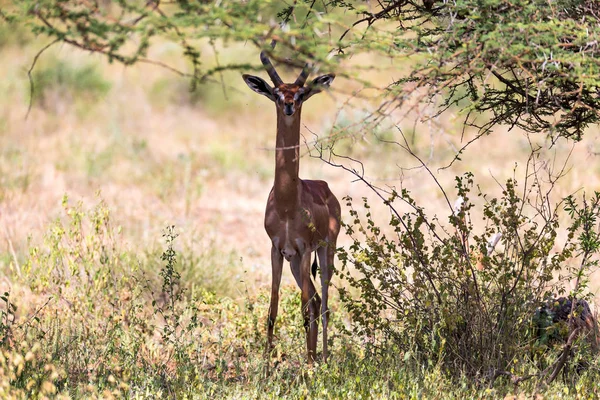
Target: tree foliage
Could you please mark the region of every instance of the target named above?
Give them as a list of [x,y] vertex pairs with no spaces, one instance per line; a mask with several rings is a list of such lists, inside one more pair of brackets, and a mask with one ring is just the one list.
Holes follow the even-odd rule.
[[[419,93],[420,100],[429,101],[442,95],[440,113],[451,107],[458,107],[464,112],[466,126],[475,126],[481,134],[490,132],[497,124],[516,126],[530,132],[542,132],[556,138],[561,136],[579,140],[587,127],[598,122],[600,105],[600,68],[598,39],[600,35],[600,2],[579,0],[457,0],[453,1],[417,0],[344,1],[340,0],[296,0],[292,3],[257,0],[225,0],[217,2],[182,0],[163,2],[156,0],[143,1],[107,0],[11,0],[2,7],[1,15],[6,21],[26,24],[34,33],[90,51],[104,54],[111,60],[129,65],[141,62],[157,63],[191,79],[193,86],[224,70],[250,70],[259,66],[235,62],[208,66],[200,43],[252,42],[259,48],[267,48],[272,39],[282,44],[269,52],[273,60],[299,66],[307,61],[324,65],[340,74],[359,80],[360,67],[351,68],[343,61],[362,52],[386,57],[404,73],[401,77],[390,78],[389,85],[381,90],[380,105],[375,122],[399,107],[413,94]],[[157,40],[169,40],[179,44],[183,58],[189,61],[189,70],[183,71],[148,57],[148,50]],[[286,22],[287,29],[280,29],[280,22]]]

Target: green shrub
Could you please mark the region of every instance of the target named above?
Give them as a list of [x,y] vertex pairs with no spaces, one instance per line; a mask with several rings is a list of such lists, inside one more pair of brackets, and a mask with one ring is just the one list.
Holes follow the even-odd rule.
[[[340,273],[348,285],[340,290],[342,300],[353,318],[353,333],[366,341],[368,351],[375,355],[393,352],[404,361],[439,369],[456,381],[465,375],[475,384],[492,384],[499,376],[551,378],[553,370],[562,366],[553,357],[564,350],[545,354],[548,364],[536,362],[533,349],[537,340],[533,317],[538,307],[556,294],[565,294],[565,282],[577,278],[576,289],[568,294],[578,298],[589,298],[586,278],[595,266],[599,243],[597,221],[600,211],[599,193],[579,204],[571,197],[563,202],[571,220],[565,243],[559,243],[559,207],[549,202],[552,185],[545,192],[536,171],[521,189],[515,179],[509,179],[503,187],[502,197],[495,198],[480,192],[476,194],[484,202],[480,213],[476,213],[471,198],[474,183],[472,173],[456,179],[457,196],[465,201],[449,216],[447,224],[439,216],[429,216],[426,209],[417,203],[407,190],[393,191],[386,197],[379,192],[391,213],[389,227],[383,228],[373,218],[367,200],[362,201],[365,213],[361,215],[350,198],[346,198],[351,220],[345,225],[346,233],[354,240],[352,245],[338,252],[341,262]],[[488,251],[488,239],[501,232],[501,251]],[[479,218],[486,224],[482,230],[476,232],[472,220]],[[577,340],[576,350],[590,349],[583,340]],[[410,211],[400,213],[401,207],[408,207]]]

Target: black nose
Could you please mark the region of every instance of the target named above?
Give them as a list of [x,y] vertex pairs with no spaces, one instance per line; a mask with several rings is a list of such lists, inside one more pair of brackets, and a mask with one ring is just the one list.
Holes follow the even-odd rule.
[[293,104],[293,103],[289,102],[291,103],[285,103],[284,106],[284,113],[288,116],[292,115],[294,111]]

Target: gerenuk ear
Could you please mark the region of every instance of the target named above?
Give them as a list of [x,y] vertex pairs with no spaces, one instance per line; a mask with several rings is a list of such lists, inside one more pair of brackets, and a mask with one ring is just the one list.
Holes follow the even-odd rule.
[[273,93],[273,89],[266,81],[259,77],[251,75],[245,74],[244,73],[243,78],[249,88],[258,93],[265,96],[271,100],[275,102],[275,97]]
[[319,76],[312,81],[307,87],[307,91],[305,92],[304,99],[305,101],[313,95],[319,93],[324,90],[328,88],[331,84],[335,77],[333,73]]

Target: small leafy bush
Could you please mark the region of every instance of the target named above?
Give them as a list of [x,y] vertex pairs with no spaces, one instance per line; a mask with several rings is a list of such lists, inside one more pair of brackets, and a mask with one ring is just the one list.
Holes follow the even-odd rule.
[[[553,379],[565,363],[559,362],[568,351],[562,348],[552,354],[541,352],[550,360],[544,364],[535,361],[536,346],[539,342],[533,317],[540,306],[557,294],[566,294],[565,283],[576,279],[575,289],[568,294],[571,298],[588,299],[587,278],[596,265],[599,246],[598,217],[600,213],[600,193],[578,202],[571,196],[554,206],[550,201],[551,184],[544,190],[539,169],[520,187],[516,179],[509,179],[503,186],[502,195],[497,198],[481,192],[473,193],[474,177],[469,173],[456,179],[456,196],[464,201],[455,210],[449,209],[449,219],[428,215],[427,210],[415,201],[408,190],[379,193],[390,212],[389,228],[374,222],[367,199],[363,199],[364,214],[360,213],[352,199],[346,198],[351,220],[344,225],[347,234],[353,239],[352,245],[338,252],[342,265],[339,271],[348,286],[339,289],[342,299],[353,319],[353,332],[366,343],[368,351],[375,355],[393,352],[405,362],[436,368],[454,379],[465,376],[480,384],[492,384],[499,376],[510,376],[514,383],[530,377]],[[561,207],[567,212],[570,221],[565,241],[559,241]],[[498,251],[490,251],[488,241],[498,233],[502,234]],[[582,339],[568,345],[570,349],[580,350],[589,348]],[[475,208],[472,196],[482,201],[482,208]],[[484,222],[483,228],[474,228],[479,220]],[[401,207],[407,207],[409,211],[401,212]]]

